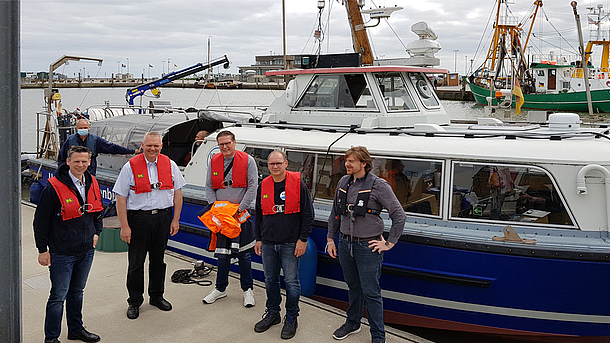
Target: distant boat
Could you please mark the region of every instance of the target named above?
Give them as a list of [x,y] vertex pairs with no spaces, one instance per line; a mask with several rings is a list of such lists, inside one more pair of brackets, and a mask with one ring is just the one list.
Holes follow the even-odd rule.
[[242,83],[236,83],[231,80],[227,80],[225,81],[213,81],[205,83],[201,83],[197,82],[195,84],[195,88],[217,89],[241,89],[243,85]]
[[[509,16],[510,11],[506,10],[504,17],[501,12],[503,5],[508,6],[505,1],[497,1],[496,21],[494,25],[494,33],[487,57],[483,65],[469,77],[469,85],[477,103],[484,105],[496,105],[504,103],[506,107],[514,106],[516,100],[513,92],[516,79],[522,91],[524,100],[522,108],[555,111],[588,112],[588,107],[583,72],[580,61],[569,62],[564,58],[553,60],[528,63],[524,54],[538,10],[542,5],[542,0],[535,0],[533,13],[527,17],[533,18],[526,37],[522,37],[526,28],[514,18]],[[585,51],[587,61],[593,48],[598,45],[603,47],[600,67],[595,67],[588,61],[590,91],[594,112],[610,112],[610,79],[608,75],[608,65],[610,41],[598,39],[591,36]],[[593,20],[589,16],[589,23]]]

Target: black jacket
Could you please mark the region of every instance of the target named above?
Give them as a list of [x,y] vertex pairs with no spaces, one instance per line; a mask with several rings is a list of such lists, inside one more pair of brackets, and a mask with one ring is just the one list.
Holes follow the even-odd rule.
[[[289,214],[280,213],[272,215],[263,215],[261,205],[261,186],[259,183],[256,200],[255,229],[255,236],[257,241],[261,241],[268,244],[272,244],[295,243],[298,239],[306,241],[310,234],[314,220],[314,212],[311,198],[307,186],[301,180],[301,187],[300,212]],[[280,194],[285,190],[285,180],[274,184],[275,198],[275,204],[280,205],[286,202],[280,198]]]
[[[41,193],[39,203],[36,209],[33,226],[34,228],[36,247],[40,253],[48,251],[52,253],[56,253],[66,255],[78,255],[88,250],[93,249],[93,236],[101,233],[103,226],[101,212],[93,213],[85,213],[83,216],[64,221],[61,216],[61,203],[59,198],[52,185],[48,183]],[[57,179],[69,187],[74,193],[80,204],[84,204],[84,202],[68,173],[69,169],[67,164],[60,166],[56,175]],[[88,172],[84,173],[87,195],[93,179]],[[101,194],[96,195],[101,198]]]

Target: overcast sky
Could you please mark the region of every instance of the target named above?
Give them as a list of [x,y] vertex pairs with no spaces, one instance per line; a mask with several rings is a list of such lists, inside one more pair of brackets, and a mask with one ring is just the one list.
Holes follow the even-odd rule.
[[[207,39],[211,37],[211,58],[227,55],[231,63],[230,72],[237,73],[238,67],[254,64],[256,55],[282,54],[282,0],[21,0],[21,71],[47,71],[50,64],[63,55],[75,55],[105,59],[101,68],[95,62],[73,62],[56,70],[71,77],[84,68],[88,75],[102,77],[127,70],[122,64],[129,65],[129,71],[137,76],[150,71],[151,76],[158,76],[170,61],[171,68],[181,69],[197,63],[207,61]],[[411,25],[419,21],[426,21],[438,35],[442,49],[437,55],[441,60],[441,67],[454,71],[454,65],[462,75],[475,57],[474,65],[480,64],[489,46],[490,17],[494,1],[490,0],[378,0],[374,2],[367,0],[365,9],[375,6],[401,6],[403,10],[395,12],[388,21],[368,30],[376,57],[407,57],[405,46],[418,37],[410,31]],[[544,0],[543,10],[548,20],[538,18],[534,29],[538,35],[531,40],[544,54],[552,50],[557,54],[573,54],[578,45],[575,21],[569,0]],[[314,53],[313,31],[317,23],[317,0],[286,0],[287,54]],[[327,0],[322,19],[326,37],[322,44],[322,53],[338,53],[353,50],[345,7],[335,0]],[[588,38],[586,7],[601,3],[609,9],[609,0],[592,1],[584,0],[577,5],[584,28],[584,39]],[[511,10],[518,18],[523,18],[532,6],[533,0],[514,0]]]

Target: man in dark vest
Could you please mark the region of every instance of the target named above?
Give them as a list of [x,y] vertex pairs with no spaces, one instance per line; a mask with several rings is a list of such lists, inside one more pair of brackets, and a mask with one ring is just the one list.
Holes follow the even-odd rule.
[[287,157],[283,151],[275,150],[269,154],[267,164],[271,175],[264,179],[258,189],[256,200],[255,234],[256,238],[255,252],[262,257],[267,297],[266,310],[262,320],[255,324],[254,332],[264,332],[272,326],[280,322],[280,305],[281,301],[280,286],[280,268],[282,269],[286,286],[286,313],[281,334],[281,339],[291,339],[295,334],[298,326],[297,319],[299,312],[299,298],[301,292],[299,278],[299,257],[305,253],[307,242],[314,220],[313,208],[308,188],[301,179],[301,172],[286,171],[288,164]]
[[173,307],[164,297],[166,266],[164,262],[164,255],[169,235],[175,235],[179,230],[179,220],[183,202],[181,189],[186,183],[176,163],[160,152],[163,146],[161,136],[156,132],[147,132],[142,143],[143,154],[134,156],[123,166],[113,189],[117,196],[117,211],[121,226],[121,239],[128,243],[128,262],[127,287],[129,295],[127,317],[131,319],[139,318],[139,308],[144,300],[144,265],[147,253],[149,258],[149,273],[148,294],[150,298],[150,304],[164,311],[170,311]]
[[87,148],[78,146],[70,149],[67,153],[67,161],[58,170],[55,177],[50,178],[42,193],[35,213],[34,226],[36,246],[39,252],[38,261],[41,265],[49,267],[51,286],[50,296],[47,303],[44,328],[45,334],[45,342],[57,343],[60,335],[64,304],[66,302],[66,315],[68,330],[68,339],[89,342],[96,342],[100,340],[99,336],[86,330],[83,325],[82,314],[83,293],[94,256],[94,250],[103,226],[101,212],[103,210],[99,186],[95,178],[87,172],[91,154]]
[[78,146],[85,146],[91,151],[91,163],[87,171],[92,175],[96,176],[97,163],[96,159],[98,154],[102,153],[111,154],[130,154],[139,153],[140,149],[130,149],[107,141],[100,137],[93,134],[89,133],[90,125],[87,119],[80,119],[77,123],[77,133],[70,135],[63,144],[58,156],[58,165],[65,163],[66,153],[71,147]]
[[[332,334],[335,339],[341,340],[353,333],[359,332],[365,303],[373,343],[385,342],[385,333],[383,317],[383,301],[379,284],[384,251],[390,250],[398,241],[403,231],[406,220],[406,216],[400,203],[387,182],[370,172],[372,159],[366,147],[353,147],[345,153],[345,164],[347,175],[340,179],[336,189],[334,201],[328,223],[328,230],[326,250],[332,258],[336,258],[338,253],[345,280],[348,286],[349,302],[346,322]],[[384,223],[380,215],[384,207],[388,212],[392,222],[387,242],[383,237]],[[334,239],[339,230],[339,246],[337,251]]]
[[[228,201],[234,204],[239,204],[236,218],[245,218],[255,197],[258,183],[258,170],[254,158],[243,152],[236,150],[236,144],[235,135],[231,132],[226,130],[220,132],[216,137],[220,152],[212,157],[207,173],[205,192],[208,204],[212,204],[217,201]],[[203,299],[203,303],[210,304],[221,298],[227,297],[226,288],[229,283],[228,278],[229,274],[230,258],[237,257],[239,261],[240,282],[244,295],[244,307],[251,307],[255,305],[251,267],[251,256],[255,243],[254,232],[251,217],[241,223],[241,231],[238,237],[232,239],[218,233],[214,253],[217,258],[218,268],[215,288]]]

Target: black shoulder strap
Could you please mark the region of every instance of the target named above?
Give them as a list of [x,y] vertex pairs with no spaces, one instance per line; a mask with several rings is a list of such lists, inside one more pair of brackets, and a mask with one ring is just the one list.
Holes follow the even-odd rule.
[[224,171],[223,179],[226,178],[226,177],[231,169],[232,169],[233,163],[235,158],[233,158],[227,167]]

